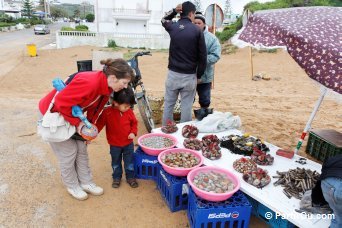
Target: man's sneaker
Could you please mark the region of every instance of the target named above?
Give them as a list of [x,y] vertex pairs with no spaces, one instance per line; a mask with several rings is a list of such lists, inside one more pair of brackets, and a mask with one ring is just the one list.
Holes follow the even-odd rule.
[[103,192],[103,188],[100,187],[93,183],[92,184],[82,185],[81,186],[82,189],[86,192],[90,193],[90,194],[98,196],[103,194],[104,190]]
[[78,186],[74,188],[67,188],[67,190],[69,193],[70,194],[75,198],[79,200],[86,200],[88,198],[88,194],[84,191],[83,191],[81,187]]

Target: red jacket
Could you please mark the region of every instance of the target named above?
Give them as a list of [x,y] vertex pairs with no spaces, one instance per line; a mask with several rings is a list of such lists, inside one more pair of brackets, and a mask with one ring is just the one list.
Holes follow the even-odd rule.
[[[57,94],[55,98],[54,105],[51,111],[61,113],[65,119],[73,125],[78,126],[81,120],[78,118],[72,116],[72,106],[79,105],[87,115],[88,120],[94,124],[104,106],[107,102],[112,89],[108,87],[107,77],[102,71],[92,72],[82,72],[78,73],[68,85],[61,91]],[[39,109],[42,114],[46,112],[52,99],[56,92],[56,90],[54,89],[39,101]]]
[[106,125],[106,135],[108,143],[113,146],[117,146],[121,147],[126,146],[133,142],[133,139],[128,139],[128,134],[133,133],[136,137],[137,133],[137,120],[132,109],[122,113],[116,107],[110,106],[104,110],[98,119],[96,123],[97,129],[98,127],[99,133]]

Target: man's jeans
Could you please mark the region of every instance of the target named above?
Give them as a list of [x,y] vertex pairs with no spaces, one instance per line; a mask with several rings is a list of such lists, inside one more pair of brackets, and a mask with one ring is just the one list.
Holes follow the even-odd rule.
[[202,109],[203,108],[208,108],[210,106],[211,100],[211,83],[202,83],[197,85],[197,91],[199,99],[199,103]]
[[196,74],[183,74],[174,72],[169,69],[167,79],[165,83],[164,109],[163,116],[162,125],[166,125],[168,120],[173,120],[173,112],[179,93],[181,98],[181,122],[186,122],[192,120],[192,107],[196,92],[197,79]]
[[331,223],[330,228],[341,228],[342,226],[342,179],[340,178],[330,177],[321,181],[321,186],[323,194],[325,199],[328,203],[330,207],[333,210],[334,214],[334,219],[332,219]]
[[122,166],[122,158],[124,162],[124,167],[126,176],[126,180],[129,179],[134,178],[134,160],[133,162],[134,156],[133,158],[134,152],[134,147],[133,143],[123,147],[112,146],[111,144],[110,148],[110,152],[112,160],[111,164],[113,171],[113,179],[121,179],[123,171]]

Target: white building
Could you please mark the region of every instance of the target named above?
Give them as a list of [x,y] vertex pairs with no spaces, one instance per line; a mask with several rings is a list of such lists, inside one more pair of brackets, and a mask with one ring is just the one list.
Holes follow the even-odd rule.
[[14,17],[12,18],[17,18],[21,17],[22,1],[20,0],[10,0],[4,1],[6,0],[0,0],[0,11],[4,12],[8,15]]
[[[95,11],[95,19],[94,23],[85,23],[89,28],[90,32],[64,31],[58,31],[56,40],[57,48],[64,48],[81,45],[107,46],[109,41],[115,41],[116,45],[123,47],[129,47],[155,49],[168,49],[170,40],[169,36],[161,24],[161,20],[164,15],[178,4],[184,2],[180,0],[95,0],[94,13]],[[201,5],[201,11],[204,12],[209,5],[216,3],[223,9],[225,0],[202,0]]]
[[0,0],[0,11],[3,11],[4,9],[4,0]]
[[[95,0],[95,18],[96,30],[101,33],[123,33],[146,34],[164,34],[165,32],[160,22],[165,12],[169,11],[171,9],[176,7],[176,5],[183,2],[178,0],[110,0]],[[203,12],[211,4],[217,3],[223,10],[224,6],[224,0],[203,0],[201,3],[201,8]]]

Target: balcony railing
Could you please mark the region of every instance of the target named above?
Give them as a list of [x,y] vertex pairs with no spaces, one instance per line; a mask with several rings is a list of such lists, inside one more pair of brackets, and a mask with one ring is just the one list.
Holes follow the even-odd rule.
[[114,8],[113,11],[114,14],[126,15],[130,15],[145,14],[150,14],[151,12],[150,10],[140,9],[126,9],[118,8]]

